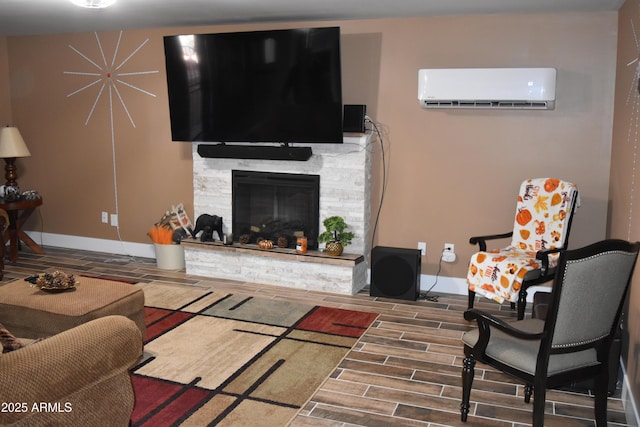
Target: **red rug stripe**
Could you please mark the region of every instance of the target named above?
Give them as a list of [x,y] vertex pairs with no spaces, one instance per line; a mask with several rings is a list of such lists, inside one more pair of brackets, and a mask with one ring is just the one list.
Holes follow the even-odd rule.
[[360,337],[377,317],[377,314],[350,310],[326,307],[320,306],[314,312],[297,325],[296,329],[306,330],[356,338]]
[[174,312],[173,310],[162,309],[158,308],[148,307],[144,306],[145,316],[145,324],[148,326],[162,318],[165,317]]
[[160,427],[171,426],[194,409],[202,405],[205,400],[209,398],[210,393],[204,390],[198,389],[189,389],[172,401],[160,411],[154,415],[142,424],[140,426]]
[[146,342],[152,340],[170,330],[194,316],[194,313],[180,312],[170,312],[170,314],[163,318],[153,323],[147,324],[146,335]]
[[181,390],[182,386],[178,384],[173,384],[166,382],[162,382],[155,379],[132,375],[132,380],[135,396],[135,406],[131,417],[131,421],[134,425],[139,422],[153,410],[161,405],[171,397]]

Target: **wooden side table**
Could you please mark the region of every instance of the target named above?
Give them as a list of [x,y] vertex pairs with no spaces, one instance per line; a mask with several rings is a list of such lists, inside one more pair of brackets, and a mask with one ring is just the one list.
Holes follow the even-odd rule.
[[25,222],[37,207],[43,204],[42,198],[28,200],[26,199],[21,199],[14,201],[6,201],[0,198],[0,208],[6,210],[9,216],[10,222],[9,227],[6,231],[3,237],[3,242],[10,241],[9,260],[14,264],[17,259],[19,246],[19,242],[22,241],[34,252],[38,254],[43,254],[44,252],[41,247],[26,234],[22,229]]

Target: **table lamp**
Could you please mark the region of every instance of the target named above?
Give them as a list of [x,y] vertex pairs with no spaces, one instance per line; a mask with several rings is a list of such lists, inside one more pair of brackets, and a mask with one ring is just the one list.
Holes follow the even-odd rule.
[[7,181],[5,184],[8,187],[14,187],[18,188],[15,160],[19,157],[29,157],[31,155],[19,131],[16,127],[11,127],[7,126],[0,130],[0,158],[4,158],[6,163],[5,172],[5,177]]

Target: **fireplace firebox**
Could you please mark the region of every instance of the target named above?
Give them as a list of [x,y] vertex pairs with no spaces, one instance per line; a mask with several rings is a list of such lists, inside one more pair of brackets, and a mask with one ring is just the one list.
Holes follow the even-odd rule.
[[303,236],[307,238],[309,248],[314,249],[318,248],[319,206],[319,195],[320,175],[232,170],[232,229],[234,241],[256,243],[262,239],[272,240],[275,244],[284,244],[291,249],[295,247],[297,237]]

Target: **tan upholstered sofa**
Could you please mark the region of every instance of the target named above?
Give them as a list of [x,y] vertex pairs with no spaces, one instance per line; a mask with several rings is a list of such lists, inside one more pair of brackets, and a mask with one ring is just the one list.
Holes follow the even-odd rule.
[[142,355],[142,339],[140,330],[134,322],[123,316],[113,315],[93,320],[12,352],[0,354],[0,417],[0,425],[33,426],[57,425],[92,426],[128,426],[134,403],[134,394],[129,371]]

